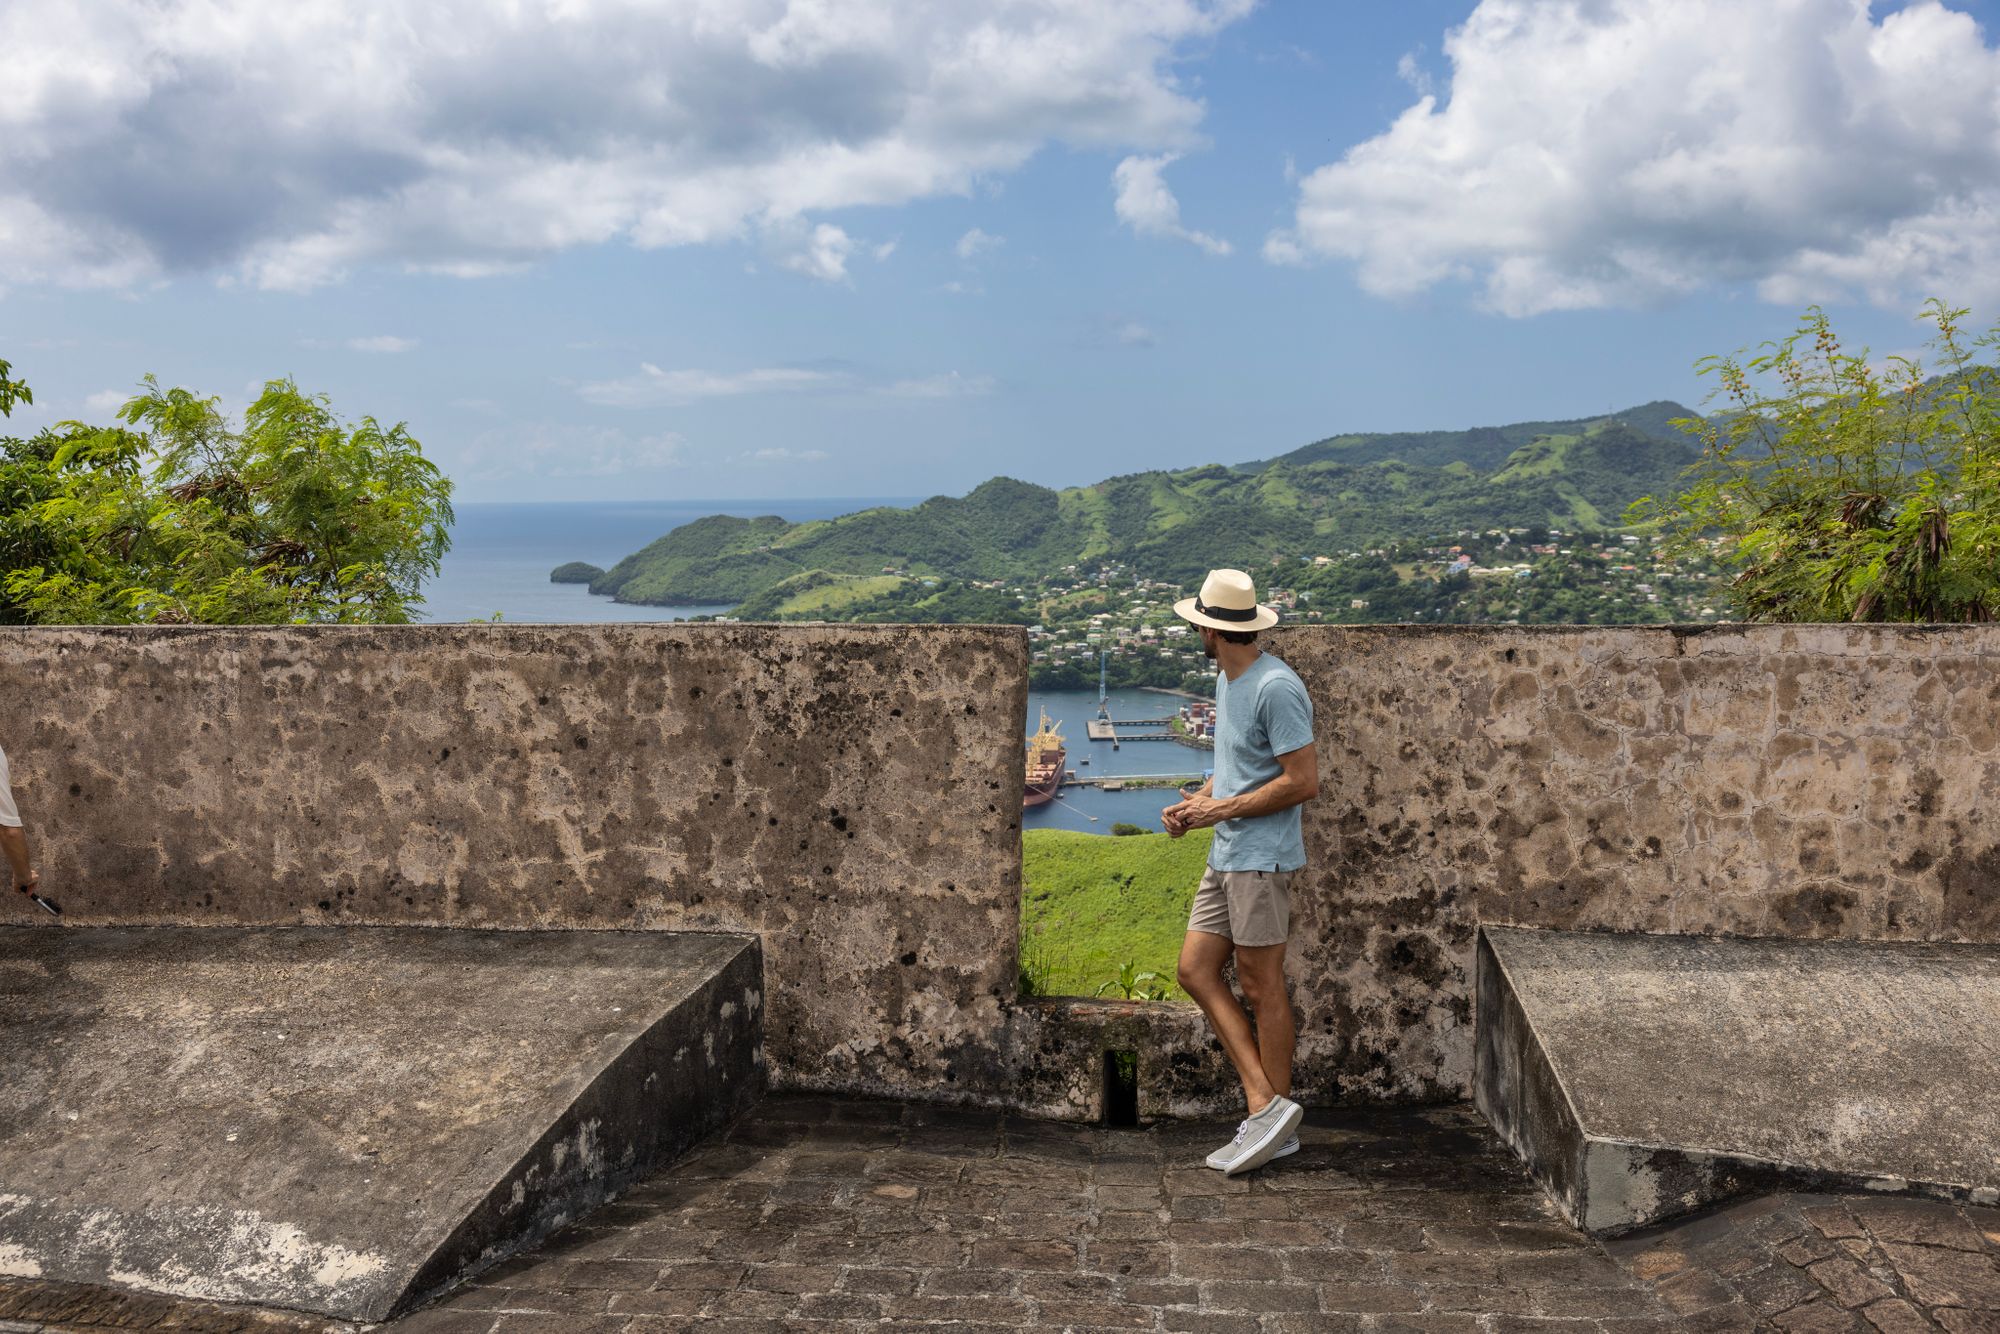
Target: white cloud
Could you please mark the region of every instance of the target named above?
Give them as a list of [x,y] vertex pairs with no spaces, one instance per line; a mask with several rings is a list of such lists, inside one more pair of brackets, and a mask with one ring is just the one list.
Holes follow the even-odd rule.
[[901,237],[896,237],[873,246],[871,253],[873,258],[876,262],[886,262],[898,249]]
[[775,228],[777,261],[782,267],[822,281],[845,283],[848,279],[846,264],[857,243],[841,227],[821,222],[808,230],[802,223]]
[[970,282],[958,280],[952,280],[941,285],[941,290],[948,294],[963,296],[982,296],[986,293],[984,286],[977,282]]
[[926,377],[902,379],[880,387],[877,392],[888,396],[904,398],[936,399],[986,395],[992,393],[996,385],[993,377],[985,375],[965,376],[956,371]]
[[1435,94],[1434,82],[1430,73],[1419,61],[1419,49],[1401,55],[1397,67],[1398,77],[1420,97],[1431,97]]
[[1231,243],[1202,232],[1185,228],[1181,223],[1178,201],[1164,181],[1162,174],[1165,167],[1178,159],[1179,154],[1169,153],[1156,156],[1128,156],[1116,166],[1113,179],[1116,190],[1115,209],[1118,219],[1142,235],[1162,236],[1186,240],[1214,255],[1225,256],[1231,253]]
[[1281,231],[1269,234],[1262,247],[1262,253],[1267,262],[1280,265],[1302,266],[1310,262],[1308,254],[1294,234]]
[[1267,240],[1265,258],[1288,264],[1318,257],[1352,260],[1363,289],[1382,295],[1412,294],[1450,280],[1475,283],[1486,306],[1510,315],[1654,302],[1715,285],[1747,285],[1765,299],[1787,305],[1859,297],[1894,307],[1934,294],[1974,305],[2000,296],[2000,60],[1970,16],[1921,0],[1876,19],[1865,0],[1790,0],[1783,4],[1743,4],[1738,0],[1623,0],[1616,4],[1486,0],[1442,45],[1452,71],[1444,96],[1421,96],[1388,129],[1302,180],[1294,227]]
[[683,437],[672,431],[635,434],[620,428],[570,422],[511,422],[473,434],[465,444],[432,449],[459,482],[487,482],[523,478],[607,477],[678,470],[688,466]]
[[[305,289],[371,263],[466,276],[510,271],[559,250],[620,240],[645,248],[742,240],[833,212],[971,192],[1052,144],[1151,153],[1195,143],[1204,108],[1181,81],[1180,64],[1202,43],[1249,12],[1255,0],[865,0],[576,0],[528,5],[446,0],[413,7],[394,0],[10,0],[0,21],[0,282],[128,286],[164,275],[208,273],[269,288]],[[839,239],[814,230],[793,267],[837,282],[848,258]]]
[[1294,43],[1284,43],[1274,50],[1259,52],[1256,57],[1259,63],[1294,65],[1317,70],[1321,64],[1319,57],[1311,50]]
[[808,463],[824,461],[830,456],[826,451],[815,449],[797,451],[782,447],[757,449],[741,456],[745,461],[761,463],[796,462]]
[[683,437],[671,432],[633,438],[614,432],[601,432],[588,437],[569,439],[561,452],[546,453],[538,473],[550,477],[603,477],[635,472],[652,472],[685,467],[682,455]]
[[577,390],[586,401],[606,406],[629,407],[684,405],[707,399],[837,388],[849,383],[851,376],[844,372],[791,368],[760,368],[736,372],[718,372],[695,369],[668,370],[645,362],[634,376],[586,383]]
[[107,389],[90,394],[83,401],[84,412],[89,416],[107,416],[115,412],[134,396],[132,391]]
[[389,335],[350,338],[346,344],[349,349],[362,352],[372,353],[395,354],[410,351],[419,345],[415,339]]
[[1156,332],[1148,326],[1137,321],[1126,321],[1119,324],[1114,331],[1114,336],[1120,344],[1130,346],[1151,347],[1158,342]]
[[961,236],[954,247],[956,255],[960,260],[970,262],[976,259],[980,254],[997,248],[1005,244],[1005,238],[988,233],[975,226]]
[[633,376],[585,383],[577,391],[586,401],[603,406],[630,407],[685,406],[699,401],[766,394],[845,391],[900,398],[944,398],[982,395],[992,392],[996,383],[989,375],[964,375],[956,371],[867,385],[849,371],[778,367],[729,372],[688,369],[669,370],[643,362]]
[[412,350],[418,346],[418,340],[391,335],[376,335],[347,338],[343,340],[309,338],[300,340],[301,346],[315,350],[345,350],[377,354],[398,354]]

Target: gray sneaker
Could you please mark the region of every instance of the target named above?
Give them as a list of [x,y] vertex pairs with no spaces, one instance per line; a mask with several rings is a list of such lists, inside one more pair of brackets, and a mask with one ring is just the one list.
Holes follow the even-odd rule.
[[[1225,1170],[1240,1143],[1247,1122],[1238,1127],[1238,1137],[1222,1148],[1208,1155],[1205,1161],[1207,1166],[1218,1171]],[[1272,1161],[1298,1152],[1300,1144],[1295,1132],[1286,1139],[1271,1156]]]
[[1225,1170],[1230,1162],[1239,1152],[1250,1123],[1246,1120],[1239,1124],[1232,1140],[1206,1157],[1205,1162],[1209,1168],[1220,1171]]
[[1271,1160],[1286,1140],[1294,1136],[1303,1116],[1302,1108],[1287,1097],[1275,1097],[1263,1110],[1245,1120],[1230,1148],[1231,1153],[1222,1170],[1231,1177],[1260,1167]]

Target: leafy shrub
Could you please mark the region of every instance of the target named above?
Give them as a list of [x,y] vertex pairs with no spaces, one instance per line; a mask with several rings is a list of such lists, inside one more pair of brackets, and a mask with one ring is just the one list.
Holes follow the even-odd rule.
[[1719,558],[1736,571],[1729,595],[1745,619],[1782,622],[1833,621],[1967,622],[2000,619],[2000,371],[1974,362],[1977,353],[2000,348],[2000,328],[1969,341],[1962,328],[1966,312],[1934,299],[1925,308],[1942,374],[1928,379],[1918,360],[1894,355],[1881,364],[1842,346],[1823,311],[1812,308],[1791,335],[1754,356],[1710,357],[1698,366],[1717,379],[1726,412],[1680,423],[1699,437],[1704,451],[1687,472],[1687,488],[1663,501],[1647,496],[1630,509],[1635,520],[1661,523],[1674,551],[1699,550],[1713,533],[1726,539]]

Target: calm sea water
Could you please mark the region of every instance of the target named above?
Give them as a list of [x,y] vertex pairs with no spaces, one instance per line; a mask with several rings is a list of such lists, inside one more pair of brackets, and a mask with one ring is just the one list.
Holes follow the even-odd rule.
[[911,498],[857,498],[770,500],[462,504],[456,507],[452,549],[445,557],[439,577],[427,583],[422,620],[437,622],[465,621],[501,613],[505,620],[540,623],[674,620],[726,611],[727,607],[651,607],[626,605],[589,594],[585,586],[551,584],[548,573],[560,564],[579,559],[606,568],[678,526],[715,513],[749,517],[774,514],[792,521],[829,518],[873,506],[915,504]]

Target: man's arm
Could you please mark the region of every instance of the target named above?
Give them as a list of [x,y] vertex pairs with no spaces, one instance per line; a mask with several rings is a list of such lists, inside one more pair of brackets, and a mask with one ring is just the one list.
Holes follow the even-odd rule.
[[1169,833],[1177,823],[1182,830],[1212,826],[1225,820],[1256,817],[1281,811],[1314,799],[1319,793],[1315,747],[1309,744],[1276,757],[1281,767],[1281,773],[1258,787],[1232,797],[1217,800],[1204,791],[1188,798],[1162,814],[1174,816]]
[[16,888],[24,892],[32,891],[38,883],[38,877],[31,864],[29,845],[24,830],[16,826],[0,826],[0,851],[4,851],[11,868]]

